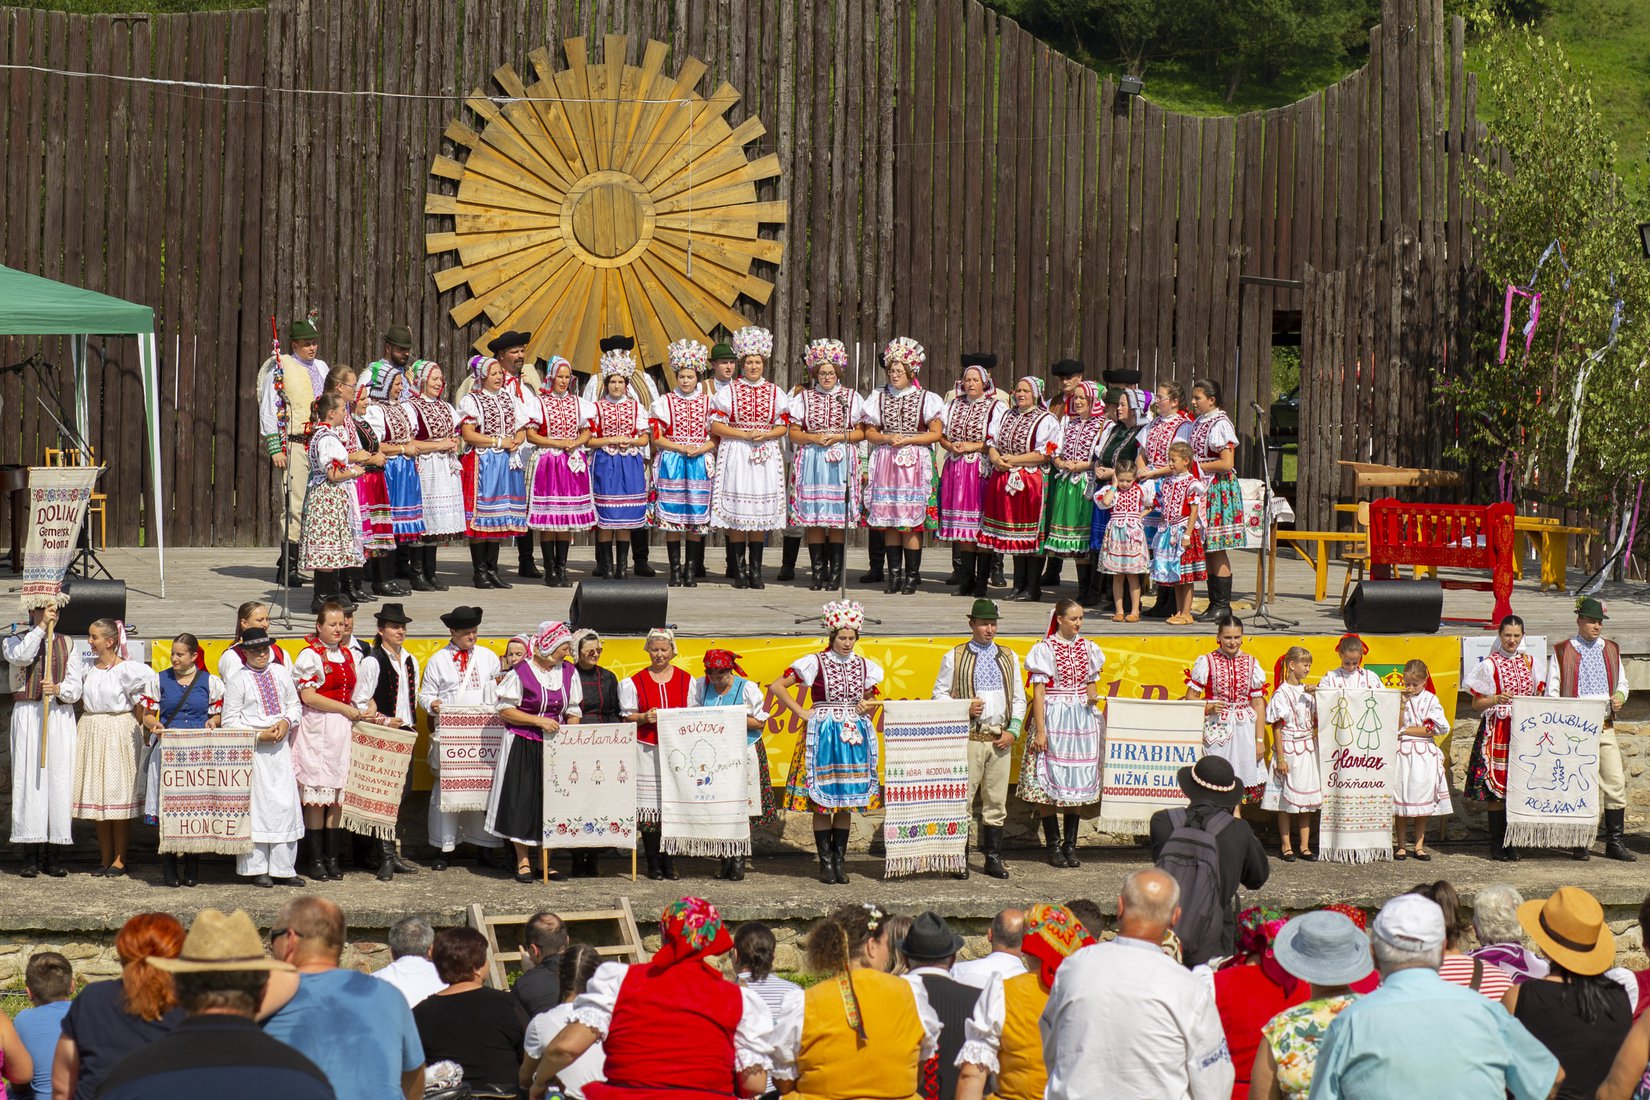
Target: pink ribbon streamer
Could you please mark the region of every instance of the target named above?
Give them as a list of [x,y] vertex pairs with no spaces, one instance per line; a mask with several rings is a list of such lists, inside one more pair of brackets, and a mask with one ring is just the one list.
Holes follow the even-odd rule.
[[1528,355],[1540,314],[1541,293],[1508,284],[1504,306],[1504,325],[1501,337],[1498,362],[1504,363],[1507,356],[1508,339],[1511,331],[1514,297],[1522,297],[1530,299],[1530,316],[1523,330]]

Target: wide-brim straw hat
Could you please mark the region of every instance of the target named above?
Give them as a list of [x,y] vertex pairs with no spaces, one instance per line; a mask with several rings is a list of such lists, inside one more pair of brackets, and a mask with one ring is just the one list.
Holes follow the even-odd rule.
[[1350,919],[1341,913],[1318,909],[1289,920],[1277,934],[1272,947],[1275,960],[1288,974],[1316,986],[1346,986],[1367,977],[1373,967],[1368,936]]
[[292,964],[269,957],[256,928],[246,910],[238,909],[227,915],[219,910],[210,908],[201,911],[194,920],[184,940],[180,954],[177,958],[148,957],[146,961],[160,970],[175,973],[229,971],[277,971],[290,972],[296,969]]
[[1615,957],[1615,937],[1606,924],[1602,906],[1592,894],[1577,887],[1563,886],[1546,899],[1530,899],[1518,907],[1518,918],[1525,931],[1549,958],[1572,973],[1586,976],[1602,974],[1613,965]]

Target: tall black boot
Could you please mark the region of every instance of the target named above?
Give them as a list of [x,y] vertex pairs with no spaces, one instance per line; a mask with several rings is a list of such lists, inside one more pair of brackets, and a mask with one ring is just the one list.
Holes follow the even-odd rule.
[[518,559],[518,576],[525,579],[540,579],[542,575],[540,570],[535,562],[533,543],[535,536],[531,534],[524,534],[514,538]]
[[1041,598],[1042,563],[1035,555],[1016,555],[1016,589],[1009,599],[1018,602],[1038,602]]
[[661,833],[656,829],[644,829],[639,830],[643,841],[646,875],[649,880],[662,880],[664,876],[661,866],[659,850]]
[[[810,576],[809,591],[820,591],[824,586],[824,581],[822,560],[825,547],[822,543],[808,543],[808,553],[810,561]],[[783,577],[784,570],[779,574]]]
[[1625,809],[1605,809],[1603,815],[1605,826],[1604,834],[1606,858],[1624,862],[1637,862],[1637,856],[1625,846]]
[[[740,560],[744,544],[728,540],[725,545],[726,566],[724,576],[736,582],[741,578],[741,572]],[[736,583],[733,587],[743,587]]]
[[629,539],[631,556],[633,560],[633,574],[638,577],[650,578],[658,576],[657,571],[650,565],[650,530],[644,527],[632,531]]
[[278,556],[276,566],[276,583],[281,585],[283,576],[287,587],[301,587],[311,579],[304,576],[298,571],[299,547],[297,543],[285,542]]
[[1060,823],[1053,813],[1041,817],[1041,823],[1045,852],[1050,866],[1063,869],[1066,865],[1061,847]]
[[179,859],[176,853],[165,853],[161,855],[162,875],[162,883],[169,888],[176,888],[182,885],[179,870]]
[[1177,600],[1174,586],[1163,583],[1154,583],[1155,599],[1151,606],[1143,608],[1142,617],[1146,619],[1166,619],[1175,615],[1177,610]]
[[1063,559],[1053,555],[1049,555],[1044,563],[1039,576],[1040,585],[1059,586],[1061,582]]
[[731,586],[736,589],[746,589],[750,587],[749,577],[746,567],[746,550],[749,544],[744,542],[729,543],[729,560],[731,564],[733,581]]
[[541,542],[540,547],[540,552],[542,563],[543,583],[545,587],[556,588],[556,568],[554,542]]
[[49,843],[40,846],[41,852],[41,872],[50,877],[59,878],[67,876],[67,870],[60,865],[58,857],[59,846]]
[[39,876],[39,851],[44,845],[27,844],[23,846],[23,863],[19,873],[20,877],[27,878],[34,878]]
[[[693,576],[695,580],[704,579],[707,575],[704,560],[705,539],[701,538],[693,544],[698,547],[694,560],[695,564]],[[688,587],[697,587],[693,583]]]
[[376,879],[381,882],[392,881],[395,873],[394,862],[394,841],[379,838],[377,842],[379,849],[379,860],[376,872]]
[[1078,592],[1076,598],[1080,605],[1086,608],[1092,608],[1098,605],[1098,596],[1094,590],[1093,565],[1085,560],[1079,560],[1076,567],[1078,579]]
[[833,828],[831,832],[832,838],[834,884],[847,884],[849,880],[845,871],[845,859],[848,849],[850,830],[846,828]]
[[974,596],[981,598],[989,598],[990,594],[991,576],[994,565],[994,555],[986,551],[976,552],[975,561]]
[[1082,866],[1076,856],[1076,848],[1080,825],[1080,816],[1075,813],[1065,813],[1063,817],[1063,835],[1061,847],[1061,851],[1065,861],[1064,866],[1071,868],[1076,868]]
[[842,587],[845,564],[846,542],[828,542],[827,547],[828,573],[825,583],[825,588],[829,590],[837,590]]
[[833,852],[834,848],[833,834],[830,829],[815,830],[814,835],[819,862],[819,881],[823,884],[835,884]]
[[427,543],[419,548],[422,561],[422,574],[425,581],[431,591],[444,592],[450,587],[440,580],[437,571],[437,564],[438,546],[433,543]]
[[484,545],[487,557],[488,576],[496,588],[508,589],[513,586],[501,577],[499,564],[501,551],[501,542],[497,540],[488,540]]
[[763,565],[764,543],[760,540],[753,540],[746,544],[746,561],[745,566],[747,583],[750,588],[758,590],[765,588],[762,571]]
[[323,841],[324,827],[307,828],[302,838],[304,854],[303,858],[306,865],[305,875],[312,880],[325,882],[328,877],[324,862],[324,846]]
[[985,594],[976,591],[977,577],[978,551],[958,551],[954,543],[952,552],[960,556],[959,568],[952,574],[957,577],[955,596],[968,597]]
[[388,579],[391,568],[389,556],[378,556],[369,559],[368,566],[371,578],[371,589],[374,594],[380,596],[397,596],[402,594],[402,590]]
[[613,579],[620,580],[629,579],[629,560],[630,546],[626,540],[615,537],[611,544],[613,555]]
[[1209,599],[1209,603],[1205,610],[1194,618],[1201,622],[1213,622],[1230,609],[1231,576],[1219,577],[1210,574],[1206,579],[1206,586]]
[[877,529],[867,529],[867,546],[870,565],[868,572],[858,578],[859,584],[875,584],[884,582],[884,548],[882,532]]
[[559,588],[566,588],[570,587],[567,569],[568,556],[571,545],[571,540],[557,540],[552,543],[553,549],[553,558],[556,569],[556,579],[555,586]]
[[609,542],[598,541],[594,543],[595,559],[595,567],[590,575],[594,578],[605,578],[611,576],[613,572],[613,544]]
[[914,594],[921,581],[921,569],[922,551],[920,547],[916,549],[904,549],[904,569],[901,590],[902,594]]
[[1004,572],[1005,559],[1001,552],[992,551],[988,553],[991,563],[990,582],[993,587],[1007,587],[1008,582]]
[[674,866],[673,856],[662,851],[659,858],[661,871],[664,879],[673,881],[679,879],[679,874]]
[[357,605],[377,602],[377,595],[370,590],[367,582],[364,567],[346,569],[343,574],[345,583],[343,588]]
[[698,578],[704,576],[704,540],[686,541],[686,562],[684,566],[683,587],[697,587]]
[[885,577],[884,594],[894,594],[901,590],[903,583],[902,567],[903,563],[903,548],[896,537],[890,534],[884,536]]
[[1490,848],[1490,858],[1494,861],[1506,861],[1504,841],[1507,823],[1505,810],[1488,810],[1486,814]]
[[1022,601],[1025,597],[1027,585],[1026,573],[1027,565],[1027,559],[1022,556],[1015,556],[1013,566],[1013,584],[1012,589],[1007,599],[1011,601]]
[[316,570],[314,576],[314,592],[312,597],[311,614],[319,614],[324,603],[336,595],[338,586],[337,573],[333,571]]
[[667,541],[668,578],[667,583],[669,587],[681,587],[683,583],[682,560],[682,542],[678,541]]
[[425,546],[418,544],[409,544],[398,548],[397,552],[398,568],[404,567],[407,581],[412,591],[417,592],[435,591],[433,586],[425,574],[423,564]]
[[951,557],[952,571],[944,583],[949,586],[954,586],[972,583],[971,569],[967,566],[967,554],[961,548],[961,543],[952,542],[951,547]]
[[1001,851],[1004,828],[1000,826],[982,826],[982,850],[984,857],[984,873],[989,877],[1000,879],[1008,879],[1009,873],[1001,859]]
[[199,865],[201,857],[197,854],[184,855],[182,862],[182,882],[184,886],[192,888],[198,886],[200,879]]
[[783,535],[781,565],[776,577],[776,581],[787,582],[795,579],[795,571],[802,541],[799,536]]
[[487,574],[484,549],[480,542],[473,541],[468,544],[472,567],[472,586],[477,589],[490,589],[494,587]]
[[341,881],[344,877],[339,861],[344,832],[342,828],[328,828],[324,830],[322,840],[327,880]]

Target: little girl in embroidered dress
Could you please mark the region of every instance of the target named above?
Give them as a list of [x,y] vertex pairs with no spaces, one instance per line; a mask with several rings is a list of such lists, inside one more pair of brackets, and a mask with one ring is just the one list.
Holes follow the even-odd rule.
[[[1449,728],[1447,716],[1439,700],[1430,688],[1430,674],[1427,665],[1418,659],[1405,664],[1401,719],[1393,788],[1397,841],[1394,859],[1404,859],[1410,854],[1423,861],[1431,860],[1431,854],[1425,850],[1426,819],[1431,816],[1448,816],[1452,811],[1444,758],[1434,738]],[[1413,853],[1405,852],[1412,832],[1414,838]]]
[[1095,498],[1099,508],[1110,510],[1111,515],[1100,546],[1099,573],[1111,574],[1116,610],[1112,617],[1115,622],[1139,622],[1141,577],[1150,570],[1150,559],[1142,517],[1154,501],[1153,483],[1139,481],[1133,464],[1116,466],[1114,483],[1101,487]]
[[1205,577],[1205,558],[1200,528],[1205,491],[1201,482],[1191,474],[1191,449],[1189,444],[1177,441],[1170,445],[1169,456],[1174,475],[1160,480],[1157,486],[1158,508],[1161,518],[1153,548],[1151,570],[1153,581],[1174,588],[1177,611],[1166,621],[1172,625],[1191,624],[1191,602],[1194,584]]
[[[1315,701],[1303,682],[1313,663],[1310,652],[1302,646],[1292,646],[1278,663],[1278,682],[1265,712],[1272,731],[1272,766],[1261,807],[1276,812],[1283,861],[1294,861],[1298,856],[1309,861],[1318,859],[1310,847],[1312,818],[1322,805],[1321,772],[1318,756]],[[1298,843],[1292,847],[1291,836],[1298,838]]]

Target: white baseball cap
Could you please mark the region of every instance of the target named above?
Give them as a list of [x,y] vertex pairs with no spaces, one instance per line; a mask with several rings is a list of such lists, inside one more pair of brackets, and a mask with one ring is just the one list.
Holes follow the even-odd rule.
[[1401,950],[1416,952],[1432,950],[1441,947],[1445,940],[1445,924],[1442,910],[1434,901],[1417,894],[1403,894],[1389,900],[1378,912],[1371,926],[1371,932],[1377,938]]

